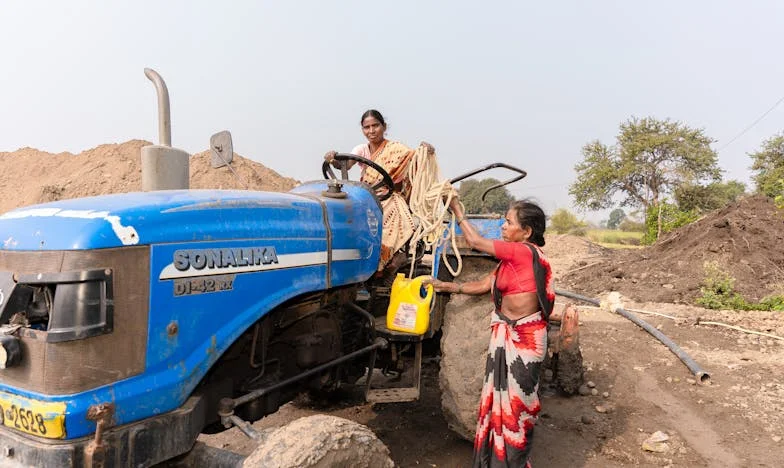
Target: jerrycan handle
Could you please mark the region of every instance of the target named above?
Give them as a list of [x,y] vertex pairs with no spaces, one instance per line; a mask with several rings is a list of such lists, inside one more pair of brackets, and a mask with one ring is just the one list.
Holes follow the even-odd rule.
[[423,284],[422,284],[425,279],[430,277],[426,275],[422,275],[424,276],[419,276],[411,280],[409,287],[412,295],[418,298],[423,302],[430,302],[432,298],[434,290],[432,284],[428,284],[426,287],[426,294],[423,298],[421,293]]

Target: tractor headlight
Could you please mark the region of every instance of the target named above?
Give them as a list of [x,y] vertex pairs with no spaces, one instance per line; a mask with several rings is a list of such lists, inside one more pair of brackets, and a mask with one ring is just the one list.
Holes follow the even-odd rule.
[[0,323],[18,323],[28,325],[33,337],[43,338],[47,342],[59,342],[76,340],[111,332],[113,327],[113,309],[112,274],[111,270],[97,269],[91,270],[16,275],[13,279],[15,284],[6,286],[6,290],[12,291],[0,315]]

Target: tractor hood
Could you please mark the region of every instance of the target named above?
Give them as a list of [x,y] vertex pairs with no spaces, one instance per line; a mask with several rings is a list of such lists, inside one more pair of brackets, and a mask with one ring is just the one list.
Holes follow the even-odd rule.
[[[20,208],[0,215],[0,250],[77,250],[196,241],[212,241],[257,238],[323,238],[327,235],[324,216],[330,212],[317,189],[324,183],[314,184],[312,193],[293,194],[289,193],[217,190],[180,190],[116,194],[60,201]],[[377,206],[377,201],[365,191],[354,187],[346,201],[353,205],[366,203]],[[308,192],[307,187],[299,187],[297,192]]]

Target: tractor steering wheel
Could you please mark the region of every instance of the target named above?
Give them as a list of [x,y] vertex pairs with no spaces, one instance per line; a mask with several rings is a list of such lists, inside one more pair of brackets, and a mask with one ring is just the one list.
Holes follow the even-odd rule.
[[[383,187],[387,188],[386,192],[378,196],[379,201],[383,201],[387,199],[392,195],[394,188],[394,183],[390,175],[383,167],[371,160],[353,154],[343,153],[338,153],[334,156],[334,160],[340,162],[341,180],[349,180],[348,175],[348,168],[347,161],[352,160],[366,165],[378,172],[382,176],[382,180],[370,188],[375,192]],[[325,179],[333,179],[337,180],[338,178],[333,171],[330,162],[325,160],[322,166],[322,172]]]

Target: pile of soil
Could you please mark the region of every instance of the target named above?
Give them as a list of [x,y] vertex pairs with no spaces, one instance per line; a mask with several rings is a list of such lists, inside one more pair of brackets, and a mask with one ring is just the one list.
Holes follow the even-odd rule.
[[581,268],[585,266],[602,260],[609,254],[610,250],[583,237],[567,234],[552,234],[545,236],[545,244],[543,251],[549,260],[553,272],[553,276],[556,282],[576,268]]
[[[121,144],[104,144],[75,155],[67,152],[54,154],[27,147],[13,152],[0,152],[0,214],[21,206],[66,199],[114,193],[141,191],[141,166],[140,149],[152,143],[141,140],[132,140]],[[209,150],[192,156],[190,163],[190,187],[200,189],[243,189],[273,191],[286,191],[297,185],[298,181],[283,176],[264,166],[235,153],[231,165],[237,176],[226,166],[215,169],[210,166],[211,155]]]
[[705,279],[705,263],[715,261],[719,268],[734,278],[734,289],[748,300],[757,301],[771,294],[781,294],[784,287],[784,212],[778,210],[769,198],[762,196],[751,196],[742,199],[693,223],[671,232],[651,246],[643,249],[606,251],[603,259],[593,264],[584,260],[585,267],[564,276],[559,287],[594,296],[607,291],[619,291],[622,295],[641,301],[680,303],[693,303],[701,294],[700,289]]

